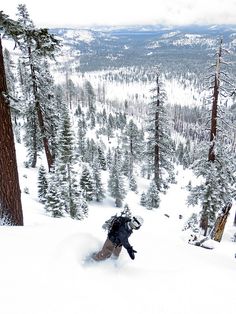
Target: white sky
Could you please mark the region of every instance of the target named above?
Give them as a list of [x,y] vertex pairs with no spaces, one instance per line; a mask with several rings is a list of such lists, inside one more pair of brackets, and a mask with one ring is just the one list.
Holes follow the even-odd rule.
[[215,1],[205,0],[114,0],[67,0],[63,1],[53,0],[25,0],[21,1],[17,0],[6,0],[1,2],[0,10],[2,10],[11,17],[14,18],[17,10],[17,5],[20,3],[26,4],[28,10],[31,18],[36,26],[41,27],[59,26],[104,25],[157,24],[179,25],[186,24],[236,24],[236,0],[213,0]]

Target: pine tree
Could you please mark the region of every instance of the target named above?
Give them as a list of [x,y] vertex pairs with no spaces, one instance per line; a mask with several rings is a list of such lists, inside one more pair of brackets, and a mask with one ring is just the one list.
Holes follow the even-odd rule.
[[131,162],[131,157],[128,151],[126,150],[124,153],[124,158],[122,164],[122,171],[125,176],[128,177],[132,174],[133,170],[133,164]]
[[182,160],[183,168],[185,169],[189,167],[192,163],[191,162],[191,151],[190,142],[191,141],[187,140],[183,150],[183,155]]
[[101,171],[100,164],[98,159],[95,159],[95,160],[92,167],[93,169],[94,188],[94,193],[96,201],[99,202],[105,198],[104,190],[101,178]]
[[86,132],[87,128],[86,124],[83,113],[82,115],[78,121],[78,154],[81,159],[81,161],[85,161],[86,143]]
[[136,192],[137,190],[137,183],[135,179],[133,174],[132,174],[129,179],[129,186],[130,190]]
[[92,201],[94,196],[95,191],[94,188],[94,181],[91,175],[89,170],[88,170],[87,166],[84,165],[83,170],[81,175],[80,184],[81,187],[84,193],[85,199],[88,201]]
[[228,75],[222,71],[221,66],[225,63],[223,59],[223,53],[222,40],[221,40],[219,49],[216,55],[216,62],[214,66],[215,70],[212,83],[213,91],[210,104],[211,108],[210,126],[210,143],[206,141],[199,146],[195,157],[196,161],[193,165],[193,169],[196,176],[203,178],[202,183],[192,189],[188,198],[188,203],[194,205],[200,203],[202,210],[199,224],[205,235],[207,235],[210,229],[214,226],[218,211],[226,205],[232,199],[236,197],[234,192],[236,180],[234,175],[236,170],[235,157],[231,147],[229,146],[230,141],[229,136],[231,133],[230,124],[226,114],[227,110],[223,107],[222,100],[227,93],[227,81]]
[[[74,136],[70,122],[70,116],[67,108],[65,106],[64,112],[61,118],[62,120],[61,124],[59,128],[59,137],[57,145],[57,153],[54,165],[53,174],[49,182],[49,190],[47,198],[53,199],[53,203],[50,199],[46,201],[46,206],[47,210],[52,212],[53,216],[58,215],[56,216],[68,215],[74,219],[82,219],[84,213],[80,212],[81,208],[81,197],[77,178],[77,174],[74,169],[76,160],[75,159],[75,150],[74,145],[75,141]],[[54,205],[52,204],[55,203],[55,209],[49,207]],[[57,189],[55,194],[54,189]],[[52,191],[50,194],[50,189]]]
[[96,106],[95,104],[96,98],[94,90],[91,83],[88,81],[86,81],[84,85],[84,90],[86,101],[86,103],[88,108],[87,115],[88,113],[88,118],[91,119],[91,116],[95,114],[96,110]]
[[[43,81],[44,76],[42,76],[43,64],[45,67],[45,62],[46,58],[53,58],[55,49],[59,46],[59,41],[52,35],[50,35],[47,29],[36,29],[32,21],[29,17],[27,9],[25,5],[18,5],[18,22],[22,28],[22,32],[18,42],[19,47],[23,54],[24,62],[24,66],[27,70],[28,80],[32,84],[28,84],[28,90],[30,88],[31,97],[29,99],[29,104],[31,104],[31,110],[33,114],[33,122],[30,123],[34,126],[34,149],[36,149],[37,143],[37,136],[35,135],[40,129],[42,143],[44,147],[49,169],[49,171],[53,162],[53,157],[47,133],[47,128],[45,124],[45,120],[44,111],[42,107],[44,97],[42,95],[48,96],[44,88],[42,91],[42,86],[44,87],[48,84]],[[33,161],[35,164],[31,164],[35,167],[36,163],[37,155],[35,152]]]
[[83,194],[83,192],[84,191],[80,190],[78,198],[78,203],[77,201],[78,207],[77,214],[76,218],[81,220],[82,219],[86,218],[87,216],[88,218],[88,212],[89,210],[87,201]]
[[110,113],[108,117],[107,126],[107,132],[108,140],[114,136],[114,131],[113,133],[115,126],[115,122],[113,117],[111,113]]
[[213,227],[215,222],[217,213],[228,201],[230,199],[234,197],[235,186],[236,180],[234,174],[236,169],[231,150],[231,148],[226,146],[217,146],[217,160],[214,162],[209,162],[206,155],[208,144],[202,144],[201,148],[198,152],[197,159],[192,168],[196,176],[204,178],[204,181],[198,185],[192,188],[188,197],[188,204],[195,206],[200,203],[202,209],[201,214],[200,225],[203,230],[205,235],[207,235],[208,229]]
[[48,188],[48,184],[46,175],[46,171],[43,165],[41,165],[39,169],[38,176],[38,194],[39,200],[43,203],[45,203],[46,199],[47,190]]
[[177,162],[182,165],[183,165],[184,151],[184,146],[182,142],[179,142],[178,147],[177,145],[176,152]]
[[63,217],[65,213],[63,207],[63,201],[60,196],[61,187],[58,183],[59,176],[57,172],[58,171],[54,169],[51,173],[46,197],[45,206],[46,211],[51,214],[52,217],[59,217],[57,218]]
[[98,150],[97,151],[97,146],[94,140],[92,139],[87,139],[86,144],[86,148],[85,152],[84,161],[89,164],[92,164],[95,158],[97,158]]
[[145,191],[144,193],[143,191],[141,195],[140,204],[145,207],[146,207],[147,203],[147,199]]
[[107,168],[105,156],[103,151],[102,151],[101,147],[98,147],[98,160],[102,170],[105,170],[103,171],[107,170]]
[[160,203],[159,193],[158,189],[156,185],[156,182],[153,180],[151,183],[147,192],[146,199],[146,207],[149,209],[158,208]]
[[106,160],[107,166],[109,170],[111,170],[112,164],[112,154],[110,148],[109,148],[107,153]]
[[109,191],[112,197],[115,198],[115,203],[116,207],[122,207],[122,202],[125,197],[126,193],[124,182],[123,175],[121,171],[121,158],[119,148],[116,148],[112,165],[109,177],[108,186]]
[[141,132],[140,133],[137,126],[134,122],[133,119],[131,119],[126,127],[124,132],[123,135],[123,144],[126,150],[127,149],[129,151],[131,158],[131,164],[136,160],[140,159],[142,150],[143,143],[142,139]]
[[164,105],[165,98],[165,94],[162,89],[162,86],[160,82],[159,75],[157,75],[156,80],[156,86],[153,90],[152,102],[150,103],[148,113],[148,125],[147,130],[149,135],[148,140],[148,149],[147,154],[152,160],[152,169],[154,177],[155,182],[159,192],[168,187],[168,183],[174,176],[174,169],[172,161],[173,151],[173,144],[170,135],[170,130],[168,121],[167,116],[167,111]]

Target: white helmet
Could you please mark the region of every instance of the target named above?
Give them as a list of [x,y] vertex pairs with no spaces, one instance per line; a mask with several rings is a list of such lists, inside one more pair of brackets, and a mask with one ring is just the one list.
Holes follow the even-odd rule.
[[133,216],[133,217],[130,222],[130,225],[132,229],[136,229],[136,230],[140,228],[142,225],[144,220],[143,219],[141,216]]

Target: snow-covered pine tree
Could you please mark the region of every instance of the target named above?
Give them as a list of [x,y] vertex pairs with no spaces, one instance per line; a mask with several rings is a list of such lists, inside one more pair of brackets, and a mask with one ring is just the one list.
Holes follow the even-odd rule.
[[176,153],[177,163],[181,164],[182,165],[183,165],[184,151],[184,146],[183,142],[179,142],[176,149]]
[[46,201],[46,197],[47,193],[48,185],[46,174],[46,170],[44,166],[42,165],[41,165],[38,172],[38,197],[40,201],[40,202],[45,203]]
[[105,157],[104,153],[101,148],[102,147],[98,146],[98,159],[101,169],[105,171],[106,170],[107,170],[106,160]]
[[210,104],[211,108],[210,113],[210,142],[206,141],[197,146],[199,149],[195,156],[196,160],[192,167],[196,176],[202,179],[200,184],[191,189],[188,199],[188,204],[195,205],[200,203],[202,210],[199,225],[206,236],[213,227],[215,223],[218,211],[222,208],[233,198],[235,198],[235,189],[236,179],[235,175],[236,171],[235,154],[232,149],[230,136],[231,132],[231,128],[229,119],[227,119],[227,109],[223,102],[224,97],[228,95],[227,90],[227,85],[228,75],[222,71],[221,67],[225,63],[223,59],[223,54],[222,39],[216,56],[215,73],[211,76],[213,80],[211,83],[213,90]]
[[190,140],[188,139],[185,144],[183,151],[182,164],[184,169],[188,168],[192,163],[191,156],[192,156],[191,151],[191,149]]
[[80,180],[80,186],[84,193],[84,196],[87,201],[92,201],[94,197],[95,190],[94,185],[94,179],[93,179],[87,166],[85,165],[84,164]]
[[100,161],[96,158],[93,163],[92,167],[93,171],[94,187],[94,192],[95,200],[98,202],[102,201],[105,197],[105,193],[102,182],[101,175]]
[[57,217],[59,218],[64,216],[65,212],[63,208],[64,206],[63,201],[61,198],[60,191],[61,193],[61,188],[59,180],[60,177],[57,171],[58,170],[52,169],[50,176],[45,203],[45,208],[48,213],[53,217]]
[[123,175],[121,169],[122,166],[121,161],[121,155],[119,147],[118,146],[115,150],[112,166],[110,172],[108,184],[108,188],[111,196],[115,199],[115,203],[116,207],[122,207],[122,202],[125,197],[126,193]]
[[107,124],[107,130],[108,142],[114,135],[115,122],[113,117],[111,113],[110,112],[108,117]]
[[96,96],[92,85],[91,82],[87,81],[85,81],[84,86],[84,92],[86,103],[88,109],[87,111],[87,115],[88,119],[91,119],[91,116],[95,114],[96,110],[96,103],[95,105],[96,100]]
[[81,161],[85,161],[86,143],[86,134],[87,128],[85,120],[83,113],[79,118],[78,123],[78,145],[77,143],[78,150],[78,154],[81,160]]
[[106,158],[106,161],[108,169],[111,170],[112,164],[112,155],[110,147],[109,146]]
[[146,205],[145,205],[147,209],[149,209],[158,208],[160,204],[160,200],[158,188],[157,188],[155,180],[152,180],[148,189],[146,196]]
[[123,161],[122,164],[122,170],[123,174],[127,177],[131,176],[130,175],[133,171],[133,163],[131,163],[131,157],[129,152],[127,151],[129,150],[125,150],[124,155]]
[[77,205],[79,193],[79,185],[77,181],[77,175],[74,169],[76,161],[75,158],[75,140],[71,125],[69,112],[67,108],[65,107],[63,116],[61,116],[62,122],[59,132],[58,149],[58,154],[56,157],[56,166],[60,172],[60,179],[62,188],[61,191],[61,198],[64,202],[64,207],[65,211],[69,213],[72,218],[75,218],[79,216],[77,212],[79,209]]
[[123,150],[125,150],[125,154],[124,159],[122,170],[123,170],[125,176],[130,177],[128,178],[132,177],[134,165],[134,162],[140,159],[141,153],[141,148],[143,143],[142,138],[137,126],[134,122],[132,118],[126,126],[125,129],[122,135]]
[[136,160],[139,160],[141,157],[142,148],[143,144],[141,132],[139,130],[137,126],[134,122],[133,119],[131,119],[128,124],[129,125],[126,125],[124,132],[122,136],[123,144],[124,148],[130,152],[130,155],[132,160],[131,164],[132,163]]
[[170,123],[167,116],[167,109],[165,103],[166,96],[163,89],[160,78],[158,73],[156,76],[156,85],[152,92],[152,100],[148,107],[148,119],[147,123],[148,141],[148,148],[147,153],[148,157],[152,159],[152,169],[155,183],[158,191],[164,191],[168,186],[170,181],[174,176],[174,169],[172,159],[174,151],[173,150],[173,143],[171,139],[170,132]]
[[129,187],[131,191],[136,192],[137,190],[137,183],[133,174],[131,174],[129,178]]
[[79,194],[77,202],[78,208],[76,216],[76,218],[80,220],[85,218],[88,217],[88,212],[89,210],[87,201],[82,190],[81,191],[80,189]]
[[144,206],[145,208],[147,204],[147,200],[146,193],[144,192],[142,192],[140,201],[140,205]]
[[92,164],[95,158],[97,158],[98,153],[97,146],[93,138],[91,139],[88,138],[86,141],[86,148],[85,152],[84,161],[89,164]]
[[[29,16],[26,6],[20,4],[17,8],[18,23],[22,28],[22,32],[21,36],[17,42],[23,55],[25,71],[28,75],[28,82],[27,87],[30,92],[28,94],[26,99],[28,99],[28,104],[31,104],[31,110],[34,115],[34,119],[31,123],[34,127],[35,135],[40,129],[40,138],[44,147],[49,169],[51,168],[53,161],[53,155],[51,149],[47,132],[47,128],[45,124],[45,118],[42,106],[43,102],[42,95],[48,98],[48,94],[41,88],[46,86],[47,83],[43,82],[44,77],[41,73],[42,69],[42,64],[45,65],[46,58],[53,58],[55,49],[59,46],[59,41],[52,35],[50,35],[47,29],[36,29],[32,21]],[[34,153],[33,164],[34,167],[36,165],[37,153]],[[34,139],[35,149],[37,145],[37,138],[36,134]]]
[[[75,150],[74,145],[75,141],[74,136],[70,122],[70,116],[68,110],[65,105],[63,116],[62,114],[61,118],[62,120],[59,129],[58,141],[57,146],[57,153],[54,165],[54,172],[49,182],[49,193],[52,188],[54,201],[57,204],[56,209],[56,215],[70,215],[71,218],[80,219],[84,215],[80,213],[81,205],[80,207],[81,200],[79,187],[78,185],[77,174],[74,169],[75,165]],[[51,202],[47,200],[46,205],[47,210],[52,212],[55,216],[55,209],[50,209]],[[54,192],[55,186],[57,194]],[[50,195],[48,192],[48,198]]]

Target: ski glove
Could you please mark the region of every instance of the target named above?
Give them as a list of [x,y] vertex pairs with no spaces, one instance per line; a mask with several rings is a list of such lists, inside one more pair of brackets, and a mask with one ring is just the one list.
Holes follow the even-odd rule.
[[127,250],[129,255],[132,260],[136,259],[135,258],[135,254],[133,254],[138,252],[131,247],[130,246]]

